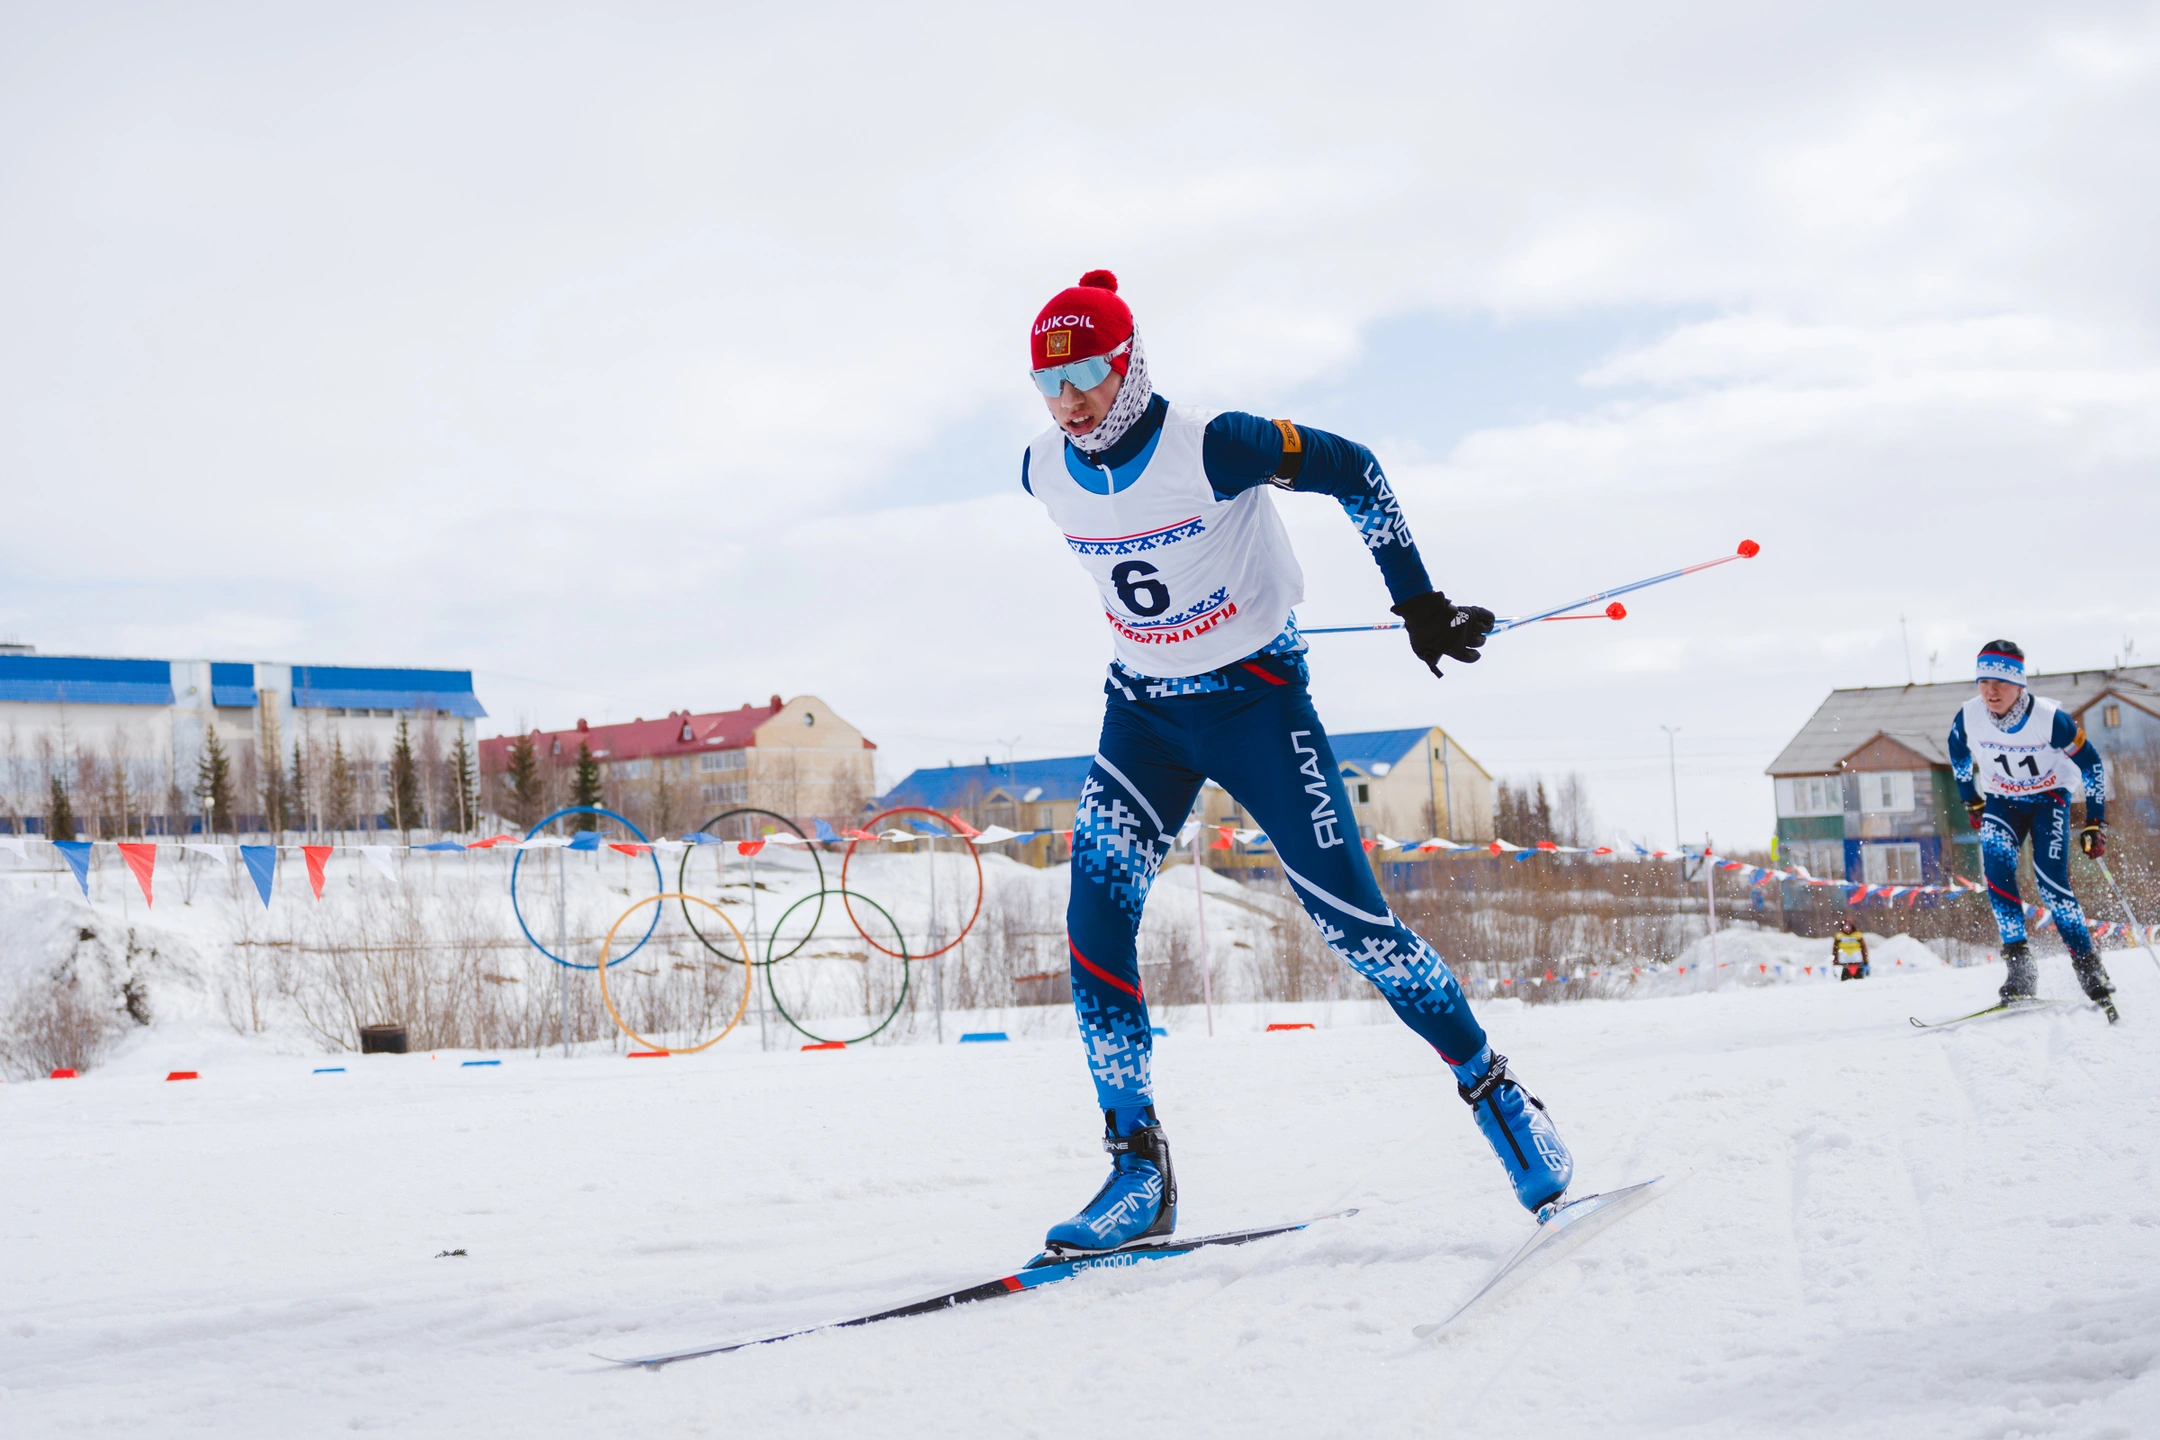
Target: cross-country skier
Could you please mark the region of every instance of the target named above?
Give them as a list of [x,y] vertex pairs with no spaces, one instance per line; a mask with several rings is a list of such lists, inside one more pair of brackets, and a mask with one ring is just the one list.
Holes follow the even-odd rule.
[[1370,980],[1403,1021],[1438,1050],[1526,1208],[1536,1211],[1559,1200],[1572,1178],[1572,1159],[1543,1108],[1492,1049],[1448,965],[1387,907],[1371,871],[1328,738],[1307,692],[1308,672],[1291,608],[1302,598],[1302,574],[1270,494],[1273,488],[1334,496],[1376,559],[1417,658],[1438,677],[1440,658],[1473,663],[1495,617],[1486,608],[1457,606],[1433,587],[1378,461],[1363,445],[1285,420],[1172,406],[1153,391],[1133,318],[1110,272],[1093,270],[1042,308],[1031,331],[1031,371],[1055,424],[1024,452],[1020,482],[1044,507],[1098,590],[1114,638],[1101,740],[1075,815],[1068,922],[1073,998],[1114,1164],[1107,1182],[1079,1213],[1048,1231],[1048,1248],[1065,1253],[1108,1249],[1174,1231],[1177,1195],[1169,1148],[1152,1102],[1152,1031],[1134,945],[1146,895],[1205,778],[1220,782],[1266,832],[1295,891],[1332,951]]
[[1865,937],[1858,933],[1853,920],[1848,916],[1841,918],[1838,930],[1833,939],[1833,962],[1838,967],[1840,981],[1869,978],[1871,971]]
[[2025,686],[2024,651],[2009,640],[1993,640],[1984,645],[1977,659],[1977,695],[1962,706],[1949,731],[1948,752],[1972,826],[1980,830],[1984,874],[2009,973],[1999,993],[2006,1004],[2034,998],[2037,975],[2029,949],[2017,875],[2020,846],[2030,834],[2034,874],[2043,900],[2071,954],[2075,973],[2086,995],[2116,1019],[2109,979],[2094,949],[2081,908],[2067,879],[2071,821],[2070,775],[2075,771],[2085,790],[2086,822],[2076,835],[2080,850],[2093,859],[2104,855],[2106,780],[2102,759],[2079,723],[2053,700],[2032,695]]

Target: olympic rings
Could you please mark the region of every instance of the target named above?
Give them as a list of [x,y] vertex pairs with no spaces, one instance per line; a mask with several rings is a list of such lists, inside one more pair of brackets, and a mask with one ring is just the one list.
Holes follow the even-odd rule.
[[[744,988],[734,1014],[720,1031],[709,1040],[693,1047],[671,1048],[642,1037],[629,1027],[616,1008],[608,989],[607,972],[613,962],[592,967],[598,970],[602,999],[611,1017],[626,1036],[648,1049],[672,1054],[694,1054],[709,1048],[732,1031],[743,1018],[754,977],[749,962],[744,960]],[[710,909],[734,930],[739,944],[747,955],[748,948],[739,931],[718,906],[701,898],[677,893],[660,893],[637,901],[614,922],[603,941],[600,954],[604,961],[620,925],[634,913],[648,904],[659,905],[669,899],[692,900]],[[655,921],[660,913],[656,908]]]
[[[793,820],[774,811],[753,807],[739,807],[720,814],[701,824],[693,833],[706,832],[722,822],[739,815],[763,815],[777,820],[806,841],[810,840]],[[725,960],[733,960],[737,957],[726,954],[698,929],[685,903],[681,908],[691,931],[709,951]],[[822,916],[823,903],[821,897],[818,917],[813,918],[810,931],[796,947],[785,954],[765,960],[752,960],[747,963],[764,966],[789,958],[808,942]],[[817,869],[820,897],[826,892],[822,860],[814,842],[806,845]],[[697,846],[684,853],[678,872],[678,891],[687,891],[687,865]]]
[[[803,1023],[788,1012],[779,995],[773,967],[774,959],[770,953],[788,916],[814,899],[821,901],[826,893],[840,893],[844,905],[849,897],[847,891],[829,892],[821,890],[815,894],[801,897],[783,912],[768,938],[768,953],[766,982],[776,1010],[786,1022],[800,1033],[817,1043],[832,1043],[836,1040],[849,1045],[861,1043],[872,1038],[892,1023],[904,1005],[907,997],[911,973],[903,936],[898,923],[882,906],[864,896],[854,896],[878,911],[894,929],[896,941],[901,947],[896,957],[902,961],[901,970],[902,982],[891,1009],[878,1024],[860,1036],[845,1039],[820,1035],[808,1029]],[[868,943],[888,955],[895,955],[894,951],[887,951],[863,933],[858,922],[856,931]],[[815,934],[814,921],[809,934]],[[821,902],[819,914],[823,915]],[[806,935],[804,944],[811,937]]]
[[[975,864],[978,887],[974,909],[953,940],[943,946],[912,958],[916,960],[933,959],[957,947],[966,937],[979,917],[983,902],[984,884],[981,857],[972,839],[957,831],[951,818],[927,807],[903,806],[886,810],[863,824],[857,833],[870,832],[875,825],[891,816],[914,814],[930,816],[948,827],[949,835],[941,838],[962,838]],[[839,893],[849,918],[864,941],[888,956],[906,961],[911,958],[905,952],[904,942],[900,953],[886,949],[864,931],[850,905],[851,893],[847,887],[847,871],[858,841],[851,840],[843,858]]]
[[[517,881],[524,851],[520,850],[513,861],[510,882],[510,894],[514,914],[526,939],[544,956],[562,966],[584,970],[597,968],[555,955],[544,947],[533,935],[522,914],[517,897]],[[585,813],[603,816],[617,821],[632,833],[640,843],[650,845],[647,837],[624,816],[597,806],[574,805],[556,810],[532,826],[524,838],[529,841],[547,825],[564,816]],[[661,914],[656,909],[652,923],[637,945],[620,957],[607,963],[612,966],[628,959],[651,938]],[[656,853],[648,850],[648,857],[653,865],[656,889],[664,888],[664,878]]]

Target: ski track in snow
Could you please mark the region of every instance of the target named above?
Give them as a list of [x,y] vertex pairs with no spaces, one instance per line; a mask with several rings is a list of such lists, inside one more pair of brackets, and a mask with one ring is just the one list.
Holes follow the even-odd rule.
[[[1497,1043],[1552,1107],[1577,1154],[1579,1193],[1668,1173],[1669,1192],[1426,1342],[1408,1329],[1446,1314],[1527,1231],[1441,1064],[1399,1027],[1360,1024],[1289,1034],[1179,1032],[1158,1043],[1159,1099],[1180,1166],[1183,1232],[1205,1233],[1354,1204],[1361,1213],[1278,1241],[1082,1279],[1024,1297],[640,1372],[593,1360],[831,1319],[1010,1270],[1098,1184],[1103,1165],[1081,1057],[1067,1038],[805,1054],[735,1044],[666,1063],[503,1054],[501,1068],[461,1069],[458,1055],[345,1058],[346,1075],[311,1075],[316,1057],[265,1054],[211,1028],[161,1027],[82,1081],[0,1086],[8,1238],[0,1257],[0,1433],[9,1437],[399,1435],[1090,1435],[1131,1415],[1178,1436],[1460,1434],[1540,1437],[2127,1437],[2160,1434],[2160,1206],[2149,1137],[2160,1091],[2160,976],[2140,952],[2112,952],[2125,1022],[2064,1010],[1921,1034],[1905,1022],[1978,1007],[2002,971],[1909,967],[1857,984],[1771,986],[1565,1006],[1480,1005]],[[162,1084],[164,1069],[200,1060],[201,1082]]]

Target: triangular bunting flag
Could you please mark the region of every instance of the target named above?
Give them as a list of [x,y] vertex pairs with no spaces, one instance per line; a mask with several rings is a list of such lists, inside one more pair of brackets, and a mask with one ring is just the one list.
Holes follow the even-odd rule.
[[571,851],[597,851],[602,841],[601,833],[596,829],[579,831],[571,838],[568,847]]
[[326,877],[326,865],[335,847],[330,846],[302,846],[302,851],[310,884],[316,899],[321,900]]
[[821,818],[814,819],[815,837],[820,842],[837,842],[841,838],[827,821]]
[[20,862],[27,863],[28,857],[26,840],[18,836],[0,836],[0,849],[10,850]]
[[87,880],[87,869],[92,849],[91,842],[66,840],[52,842],[74,874],[86,898],[89,894]]
[[241,858],[256,886],[266,908],[270,905],[277,857],[277,847],[273,845],[263,846],[241,845],[239,849]]
[[360,850],[363,858],[375,866],[388,878],[394,882],[398,881],[398,875],[392,860],[392,846],[361,846]]
[[739,856],[756,856],[764,847],[766,842],[762,839],[735,842]]
[[154,905],[152,893],[152,879],[158,846],[150,843],[119,843],[118,850],[139,883],[147,905]]

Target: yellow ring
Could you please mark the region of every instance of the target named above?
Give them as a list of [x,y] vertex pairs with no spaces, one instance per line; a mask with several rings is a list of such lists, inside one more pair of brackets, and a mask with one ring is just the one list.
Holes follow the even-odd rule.
[[[672,1055],[698,1053],[716,1044],[736,1027],[744,1016],[753,979],[749,948],[738,927],[718,906],[698,896],[676,893],[663,893],[637,901],[614,922],[603,941],[598,968],[602,998],[610,1016],[627,1037],[648,1049]],[[662,903],[669,900],[694,902],[704,906],[722,919],[736,935],[744,972],[744,989],[735,1014],[721,1031],[709,1040],[695,1047],[671,1048],[646,1039],[631,1029],[616,1010],[608,991],[607,976],[609,967],[607,958],[617,931],[625,920],[648,904]]]

